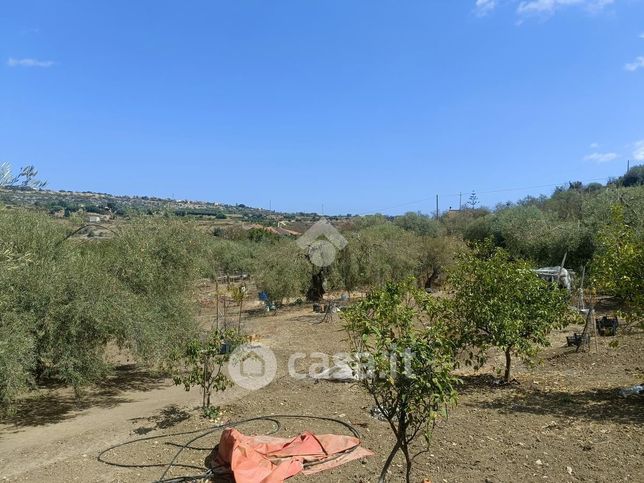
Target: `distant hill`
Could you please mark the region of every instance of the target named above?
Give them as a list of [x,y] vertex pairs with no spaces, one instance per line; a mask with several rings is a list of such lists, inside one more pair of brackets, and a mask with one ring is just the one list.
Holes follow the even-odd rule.
[[180,216],[188,216],[211,217],[216,219],[237,218],[255,221],[290,218],[294,216],[307,214],[293,214],[279,213],[259,208],[249,207],[243,204],[233,205],[214,202],[167,199],[162,198],[143,196],[120,196],[104,193],[40,190],[22,187],[2,187],[0,191],[0,204],[8,206],[15,206],[32,207],[63,216],[79,211],[93,213],[119,215],[140,214],[151,214],[169,211]]

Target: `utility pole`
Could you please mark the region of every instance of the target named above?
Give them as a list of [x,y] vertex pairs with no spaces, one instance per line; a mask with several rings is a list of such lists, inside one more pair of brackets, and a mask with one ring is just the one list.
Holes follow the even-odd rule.
[[463,193],[459,192],[459,211],[463,210],[462,209],[462,194]]
[[438,221],[439,217],[439,196],[437,193],[436,198],[436,218]]

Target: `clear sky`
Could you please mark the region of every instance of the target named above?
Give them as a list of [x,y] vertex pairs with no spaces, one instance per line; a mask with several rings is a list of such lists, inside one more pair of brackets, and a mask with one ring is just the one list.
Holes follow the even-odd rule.
[[484,204],[551,191],[550,185],[572,180],[588,181],[623,174],[627,159],[644,161],[644,0],[390,0],[124,1],[0,0],[0,159],[15,166],[34,164],[52,189],[84,190],[240,203],[279,210],[336,213],[431,211],[438,192],[441,209],[459,205],[456,193],[476,190]]

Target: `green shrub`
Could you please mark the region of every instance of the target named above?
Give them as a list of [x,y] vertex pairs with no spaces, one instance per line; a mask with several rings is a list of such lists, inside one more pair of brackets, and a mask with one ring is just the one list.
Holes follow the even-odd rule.
[[450,300],[452,307],[452,316],[455,320],[458,345],[465,348],[479,348],[483,353],[490,347],[500,348],[505,354],[506,362],[504,380],[510,381],[512,357],[516,355],[528,360],[535,355],[539,347],[548,345],[548,335],[552,329],[565,326],[574,320],[569,304],[570,295],[565,290],[549,284],[539,278],[525,261],[512,259],[505,250],[487,244],[478,247],[475,251],[462,253],[458,263],[452,271],[449,281],[453,296]]
[[281,303],[287,298],[300,296],[305,293],[311,281],[313,266],[305,259],[305,254],[292,239],[280,239],[270,244],[258,244],[255,249],[256,264],[255,273],[256,282],[258,290],[267,292],[271,301]]
[[190,339],[197,330],[193,316],[192,287],[198,272],[199,255],[203,250],[204,237],[192,225],[165,219],[134,220],[123,226],[114,238],[89,244],[66,236],[73,230],[44,215],[23,210],[0,210],[0,266],[0,399],[6,407],[33,382],[45,377],[54,378],[79,390],[84,385],[98,380],[110,370],[105,357],[106,346],[112,342],[129,349],[144,362],[158,363],[166,359],[172,348]]
[[410,483],[413,457],[410,453],[410,447],[417,436],[423,436],[428,443],[436,418],[447,415],[448,407],[456,401],[455,386],[458,380],[452,373],[454,363],[451,343],[441,336],[446,332],[440,328],[443,312],[439,306],[441,302],[433,299],[424,291],[417,288],[413,278],[397,283],[389,283],[383,289],[372,292],[363,300],[343,311],[342,316],[352,352],[358,356],[362,370],[357,371],[361,376],[361,385],[373,398],[377,409],[388,422],[395,436],[395,443],[382,469],[379,481],[384,483],[389,468],[398,452],[402,451],[406,464],[406,481]]

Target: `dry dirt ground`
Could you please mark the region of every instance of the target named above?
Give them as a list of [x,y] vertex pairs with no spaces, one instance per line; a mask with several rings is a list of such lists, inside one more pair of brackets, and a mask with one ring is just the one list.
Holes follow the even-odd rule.
[[[507,482],[644,481],[644,402],[642,396],[619,398],[617,389],[644,381],[643,333],[619,336],[617,349],[607,346],[613,338],[599,338],[590,351],[577,353],[565,346],[565,337],[573,328],[552,334],[552,346],[542,352],[542,363],[532,369],[516,363],[517,384],[505,386],[494,385],[493,366],[502,364],[501,358],[492,358],[490,365],[477,374],[464,374],[458,405],[436,427],[429,451],[417,457],[413,481],[452,482]],[[120,468],[97,462],[97,453],[112,445],[146,436],[151,439],[114,450],[105,457],[124,464],[167,463],[177,449],[174,445],[186,443],[192,435],[166,436],[172,433],[209,428],[213,423],[200,417],[195,408],[201,398],[197,391],[187,393],[168,381],[138,370],[133,366],[122,366],[113,377],[78,401],[65,389],[53,389],[25,401],[15,417],[0,427],[0,477],[7,481],[69,482],[74,481],[130,482],[157,480],[163,468]],[[310,305],[282,310],[275,315],[254,315],[246,319],[243,326],[276,353],[279,373],[270,385],[253,393],[236,387],[214,397],[223,410],[222,421],[274,414],[296,414],[334,417],[350,423],[360,431],[365,445],[376,455],[311,477],[298,476],[292,481],[331,482],[374,482],[393,442],[388,426],[370,415],[371,400],[360,388],[351,384],[292,379],[287,372],[287,360],[293,352],[332,354],[346,349],[339,319],[317,324],[323,316],[312,313]],[[294,435],[306,429],[316,432],[347,432],[341,425],[313,420],[284,419],[278,435]],[[178,461],[200,467],[209,450],[219,439],[218,431],[192,445],[202,449],[187,450]],[[265,433],[273,427],[268,422],[254,422],[239,427],[245,433]],[[389,481],[403,481],[402,461],[396,459]],[[198,470],[174,469],[169,475],[198,474]]]

